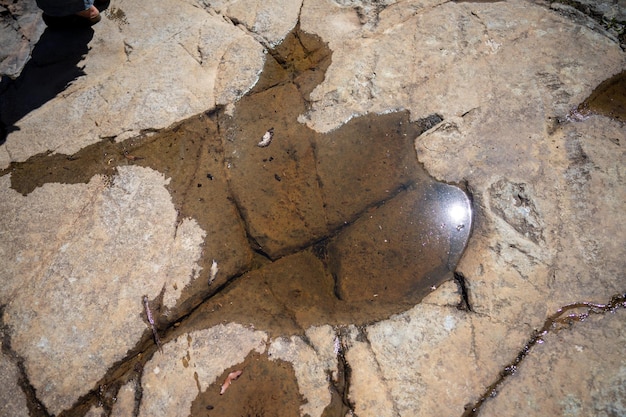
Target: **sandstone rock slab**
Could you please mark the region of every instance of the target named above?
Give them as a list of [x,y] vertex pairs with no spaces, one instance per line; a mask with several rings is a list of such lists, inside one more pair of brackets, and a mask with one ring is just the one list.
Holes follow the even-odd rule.
[[[5,223],[5,232],[12,242],[11,246],[3,246],[2,257],[13,261],[3,270],[1,302],[6,305],[3,319],[10,329],[11,348],[24,358],[26,372],[41,401],[55,414],[70,407],[79,396],[90,390],[114,362],[123,358],[128,350],[133,348],[147,328],[143,318],[143,295],[154,300],[162,291],[164,305],[175,303],[184,284],[194,276],[194,269],[204,235],[191,220],[185,220],[174,237],[176,216],[162,175],[145,168],[123,168],[110,184],[102,177],[96,177],[87,185],[62,186],[58,184],[42,187],[26,198],[8,188],[8,176],[3,177],[3,212],[10,215]],[[179,283],[178,291],[172,287],[174,281]],[[33,269],[32,259],[39,260]],[[42,356],[55,359],[41,361]]]
[[285,3],[279,0],[272,0],[264,2],[260,2],[247,0],[222,0],[216,1],[198,0],[199,3],[209,10],[226,17],[235,23],[243,26],[246,30],[255,34],[260,42],[269,47],[273,47],[282,41],[287,34],[297,24],[302,3],[301,1],[292,1]]
[[8,121],[19,128],[10,133],[4,146],[8,154],[3,157],[3,168],[11,161],[22,161],[35,154],[50,150],[66,153],[72,153],[105,137],[127,138],[139,134],[143,130],[164,128],[180,120],[241,96],[255,83],[264,61],[264,46],[252,40],[248,34],[222,19],[186,2],[173,0],[148,9],[132,1],[116,1],[106,13],[89,43],[89,51],[81,62],[76,64],[86,76],[76,78],[60,97],[51,97],[38,109],[31,108]]
[[3,388],[0,391],[0,414],[8,416],[11,415],[28,415],[28,411],[26,397],[18,383],[21,377],[16,363],[5,353],[0,353],[0,382]]
[[19,2],[13,2],[5,0],[0,3],[0,8],[2,16],[0,20],[0,43],[4,46],[0,55],[0,75],[14,78],[18,77],[24,66],[28,60],[34,44],[44,30],[44,24],[40,17],[40,12],[34,0],[27,0]]
[[194,399],[199,393],[206,390],[226,368],[242,363],[249,351],[265,352],[267,336],[264,332],[251,330],[237,324],[232,323],[190,333],[164,346],[163,354],[157,353],[146,365],[142,380],[143,395],[140,416],[151,416],[161,414],[175,416],[188,416]]
[[[355,326],[348,319],[343,332],[320,323],[304,336],[296,333],[311,323],[296,314],[286,314],[284,306],[315,304],[315,290],[298,299],[299,281],[280,289],[258,309],[263,332],[290,331],[288,337],[272,339],[271,345],[295,371],[303,396],[319,398],[306,410],[318,415],[334,397],[324,392],[340,374],[341,355],[336,353],[337,340],[356,380],[346,394],[358,415],[460,415],[465,405],[475,400],[519,351],[548,314],[568,303],[583,300],[602,301],[624,290],[624,181],[623,124],[598,115],[574,123],[566,116],[602,80],[623,69],[626,56],[612,39],[540,3],[415,1],[407,2],[303,2],[300,26],[328,41],[334,54],[325,81],[310,94],[309,108],[298,119],[319,131],[331,131],[356,115],[408,108],[415,120],[437,113],[443,119],[415,142],[419,160],[436,179],[465,183],[472,192],[477,214],[472,241],[459,265],[471,311],[457,309],[463,290],[451,282],[438,288],[423,303],[400,314]],[[571,413],[589,411],[608,414],[622,412],[623,371],[619,365],[622,310],[548,337],[524,363],[499,395],[482,412],[500,416],[509,400],[533,407]],[[34,273],[23,266],[22,259],[47,259],[46,242],[62,242],[80,223],[49,224],[63,209],[74,219],[102,194],[93,190],[99,179],[85,186],[48,186],[24,199],[9,189],[7,176],[2,178],[4,213],[16,250],[2,246],[3,259],[15,259],[9,276],[37,275],[54,281],[56,270],[70,276],[85,254],[70,258],[57,254],[52,272],[41,266]],[[233,27],[229,22],[178,35],[177,28],[196,28],[196,18],[221,21],[217,14],[195,15],[192,23],[177,21],[141,41],[139,4],[119,1],[130,27],[120,12],[111,10],[109,34],[118,43],[93,43],[120,65],[128,58],[135,71],[145,62],[158,62],[157,47],[172,40],[179,45],[163,55],[202,67],[205,58],[214,69],[221,52],[211,55],[221,40],[219,28]],[[244,69],[246,82],[218,82],[227,87],[216,103],[231,101],[255,79],[263,48],[250,30],[260,18],[234,2],[224,3],[231,22],[241,19],[247,46],[224,52],[223,68],[233,68],[249,51],[254,57]],[[243,358],[249,349],[238,350],[237,360],[207,361],[206,368],[218,369],[198,382],[190,370],[185,337],[167,342],[164,356],[155,355],[150,365],[163,362],[197,394]],[[242,305],[252,293],[267,290],[264,274],[291,277],[286,271],[299,262],[314,272],[324,269],[318,253],[308,252],[247,275],[223,294],[239,292]],[[203,342],[199,352],[220,343],[236,350],[241,339],[222,336],[258,331],[229,324],[207,329],[183,329],[199,323],[191,320],[182,324],[181,334],[216,335],[215,339]],[[141,100],[122,97],[135,112],[155,124],[154,113],[168,102],[138,76]],[[73,112],[92,101],[100,103],[99,90],[79,81],[58,104],[50,102],[37,115],[53,115],[46,107],[68,105]],[[17,335],[15,349],[25,357],[27,373],[34,386],[43,387],[45,372],[33,372],[31,351],[43,340]],[[220,295],[206,303],[203,317],[236,322],[243,307],[238,304],[219,306]],[[171,385],[168,378],[157,379],[149,366],[144,376],[158,407],[165,403]],[[103,84],[114,84],[116,67],[90,53],[85,69],[98,70]],[[42,319],[13,304],[6,306],[4,322],[32,323]],[[42,389],[43,400],[54,411],[65,409],[74,397],[59,387],[63,402]],[[148,338],[146,323],[141,323],[141,306],[131,307],[137,330],[129,339]],[[1,301],[23,293],[20,282],[6,278]],[[34,153],[33,148],[22,154],[12,145],[2,150],[6,163]],[[135,242],[121,218],[113,216],[111,224],[121,229],[120,242]],[[123,138],[125,130],[108,117],[100,119],[109,133]],[[79,198],[45,206],[40,201],[53,200],[56,192],[65,197],[70,189]],[[168,223],[159,233],[168,245],[174,245],[166,230],[176,217],[165,203]],[[178,91],[171,103],[193,102],[181,114],[196,105],[192,96]],[[107,367],[103,366],[83,380],[88,390]],[[567,383],[577,378],[590,384],[589,392]],[[39,227],[25,230],[22,209]],[[142,126],[123,119],[131,137]],[[544,391],[532,392],[530,380],[541,379]],[[126,346],[117,346],[111,357],[123,357]],[[320,293],[333,288],[325,275]],[[194,256],[184,257],[184,277]],[[186,413],[193,396],[187,395],[182,413]],[[165,75],[154,78],[171,88]],[[43,138],[32,146],[48,149]],[[135,104],[154,104],[154,108],[135,108]],[[33,124],[45,124],[31,113]],[[81,148],[80,144],[67,144],[67,149]],[[561,398],[551,402],[546,392]],[[169,201],[164,191],[157,200]],[[75,136],[82,128],[69,127]],[[52,148],[61,149],[58,138]]]
[[547,335],[541,344],[535,346],[513,376],[502,385],[496,398],[486,402],[480,413],[481,416],[495,416],[505,414],[513,416],[525,416],[530,414],[545,413],[553,415],[587,415],[604,416],[623,415],[626,411],[626,368],[622,360],[625,343],[624,321],[626,317],[626,311],[621,309],[602,316],[591,316],[583,322],[574,324],[571,328]]

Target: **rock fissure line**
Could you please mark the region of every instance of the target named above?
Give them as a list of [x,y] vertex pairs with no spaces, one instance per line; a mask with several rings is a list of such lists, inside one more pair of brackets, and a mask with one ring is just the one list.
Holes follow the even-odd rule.
[[[488,38],[490,38],[488,29],[481,17],[479,16],[477,11],[473,10],[471,10],[470,13],[470,15],[476,18],[476,19],[483,29],[483,35],[484,35]],[[466,114],[465,112],[462,116],[465,114]]]
[[350,365],[345,358],[344,354],[340,352],[338,356],[339,360],[339,368],[343,374],[343,382],[342,401],[344,405],[349,411],[351,416],[357,417],[356,413],[354,412],[355,408],[354,403],[349,399],[351,380],[352,374],[352,370]]
[[473,317],[469,315],[468,321],[470,328],[470,349],[469,356],[478,364],[484,361],[480,360],[476,334],[476,328]]
[[[319,160],[318,147],[315,142],[311,142],[311,146],[312,150],[313,158],[316,163],[314,165],[315,182],[319,190],[323,190],[323,181],[319,170],[319,166],[317,162]],[[327,257],[328,255],[326,245],[327,239],[321,239],[318,243],[318,245],[323,243],[323,247],[320,247],[321,251],[318,253],[316,250],[316,256],[321,260],[322,260],[326,268],[328,266],[327,261]],[[329,224],[329,219],[330,221],[327,210],[323,210],[323,218],[325,224]],[[327,205],[326,197],[324,193],[321,193],[321,198],[323,206],[326,207]],[[305,99],[307,106],[310,106],[310,102]],[[324,255],[322,257],[317,255]]]
[[19,375],[18,384],[22,390],[26,398],[26,401],[30,417],[53,417],[47,410],[44,404],[38,399],[36,389],[30,382],[24,364],[24,360],[20,358],[17,364],[20,376]]
[[[139,411],[141,404],[143,393],[143,389],[141,382],[144,370],[144,366],[158,350],[152,337],[152,332],[149,330],[149,337],[142,337],[129,355],[116,363],[108,370],[106,375],[95,384],[93,389],[78,398],[72,406],[60,413],[57,417],[76,417],[85,415],[92,407],[96,406],[103,407],[107,412],[109,416],[121,388],[130,382],[134,382],[135,388],[135,392],[133,417],[139,416]],[[55,417],[47,415],[44,417]],[[141,345],[141,349],[136,347]]]
[[[356,417],[354,410],[354,405],[349,399],[349,392],[351,373],[351,368],[345,357],[346,352],[348,348],[346,342],[344,341],[345,335],[339,328],[336,332],[336,336],[339,346],[336,346],[337,360],[337,373],[336,378],[333,378],[332,374],[329,370],[328,375],[329,388],[331,389],[331,393],[334,393],[340,402],[339,407],[332,407],[335,410],[339,409],[339,415],[344,416],[349,414],[351,416]],[[327,408],[327,409],[331,408],[333,400],[331,397],[331,402]]]
[[[286,70],[289,70],[290,68],[288,61],[289,56],[283,54],[275,48],[268,48],[268,52],[281,67]],[[294,38],[305,53],[304,58],[307,58],[311,52],[304,45],[299,35],[299,27],[300,23],[299,20],[296,24],[295,29],[293,33]],[[289,78],[281,80],[281,83],[278,85],[292,83],[294,78],[296,74],[296,71],[292,71]],[[272,86],[259,91],[264,92],[272,89]]]
[[[306,245],[299,250],[293,252],[294,253],[308,248],[318,242],[332,238],[336,236],[344,230],[348,228],[362,218],[364,218],[369,211],[374,208],[379,208],[395,199],[417,185],[415,181],[410,181],[400,185],[393,190],[390,191],[388,195],[384,198],[374,202],[368,205],[363,209],[355,213],[352,218],[345,221],[340,225],[334,229],[330,229],[328,234],[312,243]],[[325,205],[328,202],[324,201]]]
[[[403,193],[416,186],[416,180],[411,180],[401,184],[394,189],[384,198],[371,203],[359,211],[353,214],[352,218],[345,221],[339,226],[329,230],[327,234],[313,240],[293,249],[287,253],[274,259],[264,252],[261,245],[252,237],[250,226],[246,220],[247,216],[244,215],[244,209],[233,191],[229,180],[227,180],[230,199],[233,202],[239,217],[244,224],[247,238],[253,251],[272,261],[276,261],[282,258],[308,249],[320,243],[338,235],[343,230],[349,227],[361,218],[373,208],[378,208],[386,203],[391,201]],[[437,114],[433,114],[417,121],[418,124],[423,124],[423,131],[427,130],[431,127],[443,121],[442,117]],[[319,186],[321,184],[321,180],[317,171],[318,163],[318,156],[316,152],[316,145],[312,143],[316,180]],[[250,95],[258,94],[270,90],[276,86],[271,86],[260,91],[247,93]],[[298,36],[296,31],[296,37],[304,50],[306,48]],[[322,192],[322,200],[325,206],[328,202],[325,198],[326,196]],[[283,80],[276,85],[287,84],[293,82]],[[218,133],[220,130],[219,117],[216,122]],[[327,212],[323,211],[327,225]],[[223,141],[227,140],[224,135],[220,135]],[[288,66],[285,60],[284,65]]]
[[470,301],[469,290],[466,284],[466,280],[465,276],[461,273],[456,271],[453,273],[454,279],[457,284],[461,298],[457,307],[460,310],[471,312],[473,311]]
[[[364,216],[371,208],[380,206],[392,200],[408,190],[416,183],[412,182],[407,185],[401,185],[386,198],[373,203],[365,209],[355,215],[354,219],[341,225],[337,228],[329,231],[328,235],[324,236],[297,248],[290,252],[275,259],[273,259],[263,251],[261,247],[249,233],[249,228],[244,216],[241,215],[241,208],[234,198],[235,206],[239,211],[239,215],[246,228],[246,234],[248,239],[251,244],[251,249],[256,253],[271,262],[276,262],[285,257],[311,249],[318,251],[319,244],[326,247],[325,242],[340,233],[343,229],[347,228]],[[212,292],[205,297],[196,305],[186,312],[175,319],[169,320],[168,325],[161,332],[167,332],[175,327],[181,326],[186,319],[204,304],[227,289],[243,276],[258,268],[252,268],[241,272],[229,278]],[[335,281],[335,295],[338,300],[342,300],[337,288],[338,282],[336,274],[332,274]],[[145,334],[151,334],[148,328]],[[167,336],[162,337],[165,340]]]
[[17,30],[16,31],[21,34],[20,35],[23,39],[27,39],[23,31],[21,30],[22,28],[19,22],[18,16],[15,15],[11,10],[11,8],[3,4],[6,14],[3,13],[5,17],[7,15],[10,17],[14,24],[14,26]]
[[[201,66],[203,61],[201,56],[197,56],[184,45],[183,43],[179,42],[178,45],[180,47],[195,61]],[[199,45],[196,45],[196,51],[199,52]]]
[[0,348],[3,354],[7,356],[10,360],[18,369],[18,384],[24,394],[30,417],[51,417],[44,404],[38,399],[35,387],[31,384],[27,374],[23,358],[11,348],[11,342],[10,333],[8,327],[4,322],[4,313],[5,305],[0,305]]
[[[201,153],[206,149],[202,146],[197,146],[195,158],[193,158],[193,165],[194,165],[192,173],[188,178],[187,182],[182,188],[184,195],[180,200],[179,206],[177,208],[178,213],[177,220],[178,225],[182,220],[180,214],[186,212],[185,207],[188,199],[186,197],[192,187],[196,179],[201,168],[200,164],[201,158]],[[195,144],[194,139],[191,143]]]
[[60,413],[57,417],[76,417],[85,415],[96,406],[102,408],[104,415],[109,416],[111,415],[115,401],[123,384],[117,381],[113,381],[110,385],[104,384],[99,385],[94,389],[80,397],[79,397],[71,408]]
[[[132,417],[139,417],[140,413],[140,409],[143,397],[143,387],[141,382],[143,375],[143,369],[138,370],[136,379],[134,381],[134,402],[133,413]],[[119,390],[118,393],[119,396]]]
[[[389,31],[393,30],[398,27],[404,26],[405,23],[413,19],[417,16],[425,13],[432,9],[440,6],[451,1],[452,0],[446,0],[440,3],[425,7],[417,6],[413,8],[413,12],[404,18],[388,27],[385,27],[384,31]],[[399,2],[388,5],[387,8],[392,8],[397,5],[401,4],[406,2]],[[375,28],[378,29],[378,27]]]
[[[540,344],[544,342],[543,338],[550,333],[554,333],[572,326],[577,322],[581,322],[593,314],[602,315],[620,308],[626,308],[626,292],[614,295],[606,304],[601,304],[589,302],[578,302],[566,305],[560,308],[546,319],[541,329],[533,331],[531,337],[518,354],[515,359],[505,366],[500,373],[498,379],[487,388],[479,399],[473,404],[467,405],[462,417],[474,417],[478,415],[482,406],[488,399],[493,398],[498,395],[498,390],[505,382],[508,378],[513,376],[526,357],[530,354],[535,345]],[[578,309],[587,309],[581,313],[568,313]]]
[[[254,237],[250,229],[249,223],[246,221],[245,210],[239,200],[233,192],[228,179],[227,182],[228,199],[232,202],[238,217],[243,225],[246,239],[251,250],[258,255],[272,262],[272,258],[267,253],[263,251],[262,247]],[[252,271],[250,270],[246,270],[243,274]],[[225,162],[222,156],[222,166]],[[218,294],[216,292],[211,295]],[[232,277],[227,280],[230,281]]]
[[[106,374],[98,381],[91,390],[76,400],[73,406],[59,414],[58,417],[67,417],[82,416],[94,405],[103,406],[106,402],[102,392],[108,387],[115,387],[116,394],[108,394],[107,397],[116,396],[122,386],[130,381],[135,381],[135,417],[139,415],[143,392],[141,381],[145,366],[159,350],[155,342],[152,331],[147,323],[146,330],[135,346],[129,350],[129,354],[117,362],[107,370]],[[168,322],[165,327],[158,326],[157,330],[161,338],[162,343],[165,344],[170,341],[168,337],[176,328],[183,324],[184,320],[211,298],[236,282],[239,277],[246,273],[243,273],[233,277],[218,287],[216,291],[208,296],[190,311],[174,320]],[[43,410],[39,414],[31,413],[31,417],[53,417],[46,411],[44,406],[37,398],[35,388],[29,384],[23,388],[28,400],[29,409]],[[25,370],[21,364],[20,369],[24,376],[25,381],[27,381]],[[162,314],[157,314],[154,319],[158,322]],[[18,355],[10,350],[7,352],[14,356]],[[156,299],[163,298],[163,291]],[[0,319],[3,313],[0,308]],[[2,348],[6,349],[4,341]],[[10,337],[5,333],[5,338]]]
[[339,301],[343,301],[344,299],[341,293],[340,286],[340,281],[336,273],[332,273],[333,283],[333,294],[335,298]]

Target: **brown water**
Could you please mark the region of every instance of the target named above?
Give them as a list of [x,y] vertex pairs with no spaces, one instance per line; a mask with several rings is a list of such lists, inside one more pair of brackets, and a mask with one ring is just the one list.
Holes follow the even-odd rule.
[[[192,216],[207,233],[203,252],[201,277],[185,288],[180,302],[169,315],[178,319],[158,324],[165,341],[226,321],[250,324],[274,337],[303,333],[311,325],[369,324],[410,308],[443,282],[450,279],[470,236],[472,220],[470,199],[460,188],[433,180],[418,163],[413,143],[420,134],[442,120],[437,114],[412,122],[408,112],[366,115],[354,118],[336,130],[326,134],[317,133],[296,120],[309,109],[309,92],[322,81],[332,53],[316,38],[296,30],[269,55],[257,85],[237,103],[230,115],[222,108],[192,118],[152,135],[144,135],[119,143],[109,139],[85,148],[74,155],[40,155],[10,167],[13,188],[25,194],[47,182],[84,183],[97,174],[115,175],[116,167],[131,164],[150,167],[172,178],[168,187],[181,219]],[[298,407],[300,399],[290,366],[251,356],[246,362],[263,384],[283,384],[290,406]],[[203,394],[195,401],[193,415],[206,415],[208,407],[230,406],[228,415],[254,415],[255,410],[243,410],[240,402],[225,403]],[[231,397],[261,396],[250,403],[264,409],[281,409],[284,396],[275,401],[259,390]],[[108,382],[136,366],[141,354],[123,362],[105,378]],[[341,396],[348,388],[337,387],[328,416],[347,407]],[[207,285],[212,261],[219,261],[220,273],[214,283]],[[265,134],[272,129],[272,141],[265,147],[257,146]],[[260,386],[256,384],[233,384],[233,391],[243,386]],[[340,371],[349,374],[347,365]]]
[[601,115],[612,118],[623,123],[626,122],[626,71],[622,71],[599,84],[594,90],[589,97],[567,115],[567,119],[574,121],[583,121],[594,114]]
[[626,123],[626,71],[623,71],[617,74],[601,83],[584,102],[582,106],[593,113],[600,114],[610,117]]
[[[268,54],[265,68],[256,86],[238,102],[230,116],[223,109],[199,115],[161,132],[116,143],[109,139],[84,149],[74,155],[41,155],[11,167],[13,188],[25,194],[46,182],[86,182],[96,174],[114,175],[117,166],[133,164],[154,168],[172,179],[169,188],[181,218],[192,216],[207,233],[202,262],[203,276],[185,289],[184,300],[171,315],[182,317],[195,310],[190,320],[194,327],[204,327],[223,320],[250,322],[275,334],[299,333],[308,326],[325,323],[369,323],[409,308],[450,277],[467,241],[471,227],[471,204],[462,189],[434,181],[417,162],[413,142],[422,132],[442,120],[436,115],[412,122],[408,112],[357,116],[340,128],[327,134],[317,133],[296,120],[308,111],[308,95],[322,79],[331,59],[330,50],[316,38],[295,30],[282,44]],[[221,274],[211,286],[206,285],[212,260],[219,261]],[[269,129],[274,132],[269,146],[257,146]],[[221,314],[211,314],[218,307]]]

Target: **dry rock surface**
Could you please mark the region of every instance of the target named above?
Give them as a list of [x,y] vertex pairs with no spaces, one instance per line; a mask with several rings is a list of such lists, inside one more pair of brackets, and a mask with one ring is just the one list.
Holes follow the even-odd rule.
[[[578,107],[601,82],[626,69],[623,35],[624,3],[591,6],[587,2],[499,1],[241,1],[164,0],[149,6],[137,0],[112,0],[98,25],[71,36],[44,28],[33,1],[2,3],[2,65],[0,165],[0,416],[204,416],[209,415],[322,416],[500,416],[505,415],[626,416],[626,260],[626,132],[623,100],[611,117]],[[311,235],[293,232],[287,246],[263,252],[262,227],[287,218],[309,233],[313,226],[300,201],[311,183],[322,184],[318,195],[335,186],[319,165],[325,137],[352,162],[343,128],[378,115],[398,114],[398,132],[411,136],[411,155],[435,180],[460,186],[471,195],[474,214],[471,238],[459,262],[417,300],[390,309],[378,303],[399,273],[378,269],[358,300],[371,315],[364,320],[353,305],[341,314],[324,310],[327,295],[343,298],[327,249],[353,231],[351,221],[323,213]],[[241,123],[237,118],[256,96],[293,114],[303,141],[283,145],[281,134],[287,123],[264,126],[272,107],[264,107]],[[377,200],[353,209],[359,221],[395,216],[391,210],[404,200]],[[373,236],[382,225],[372,223],[370,240],[359,240],[349,254],[367,266],[372,254],[388,259]],[[279,216],[257,209],[251,189],[280,194]],[[237,164],[251,164],[263,158],[255,187],[238,178]],[[77,179],[61,180],[73,161],[95,168]],[[273,153],[284,149],[289,170],[272,171]],[[236,142],[253,130],[250,155],[249,162]],[[412,183],[402,180],[397,195],[412,196]],[[256,146],[272,127],[272,144]],[[310,200],[322,208],[330,206],[317,195]],[[296,177],[299,188],[280,188]],[[302,60],[311,60],[313,68],[300,69]],[[298,95],[298,106],[291,105],[288,95]],[[21,186],[26,171],[33,185]],[[347,190],[345,206],[356,201]],[[285,38],[299,47],[287,51]],[[232,141],[205,140],[225,135]]]

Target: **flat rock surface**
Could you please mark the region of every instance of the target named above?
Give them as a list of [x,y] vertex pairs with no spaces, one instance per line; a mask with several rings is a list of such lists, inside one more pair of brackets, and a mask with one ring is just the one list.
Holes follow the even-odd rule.
[[[623,71],[626,67],[623,36],[625,6],[620,3],[517,1],[480,2],[442,1],[243,1],[165,0],[149,7],[136,0],[112,0],[99,23],[89,29],[53,30],[44,26],[34,2],[0,2],[2,30],[0,109],[0,282],[0,416],[191,416],[222,415],[380,416],[625,415],[626,231],[626,172]],[[611,90],[608,111],[584,101]]]

